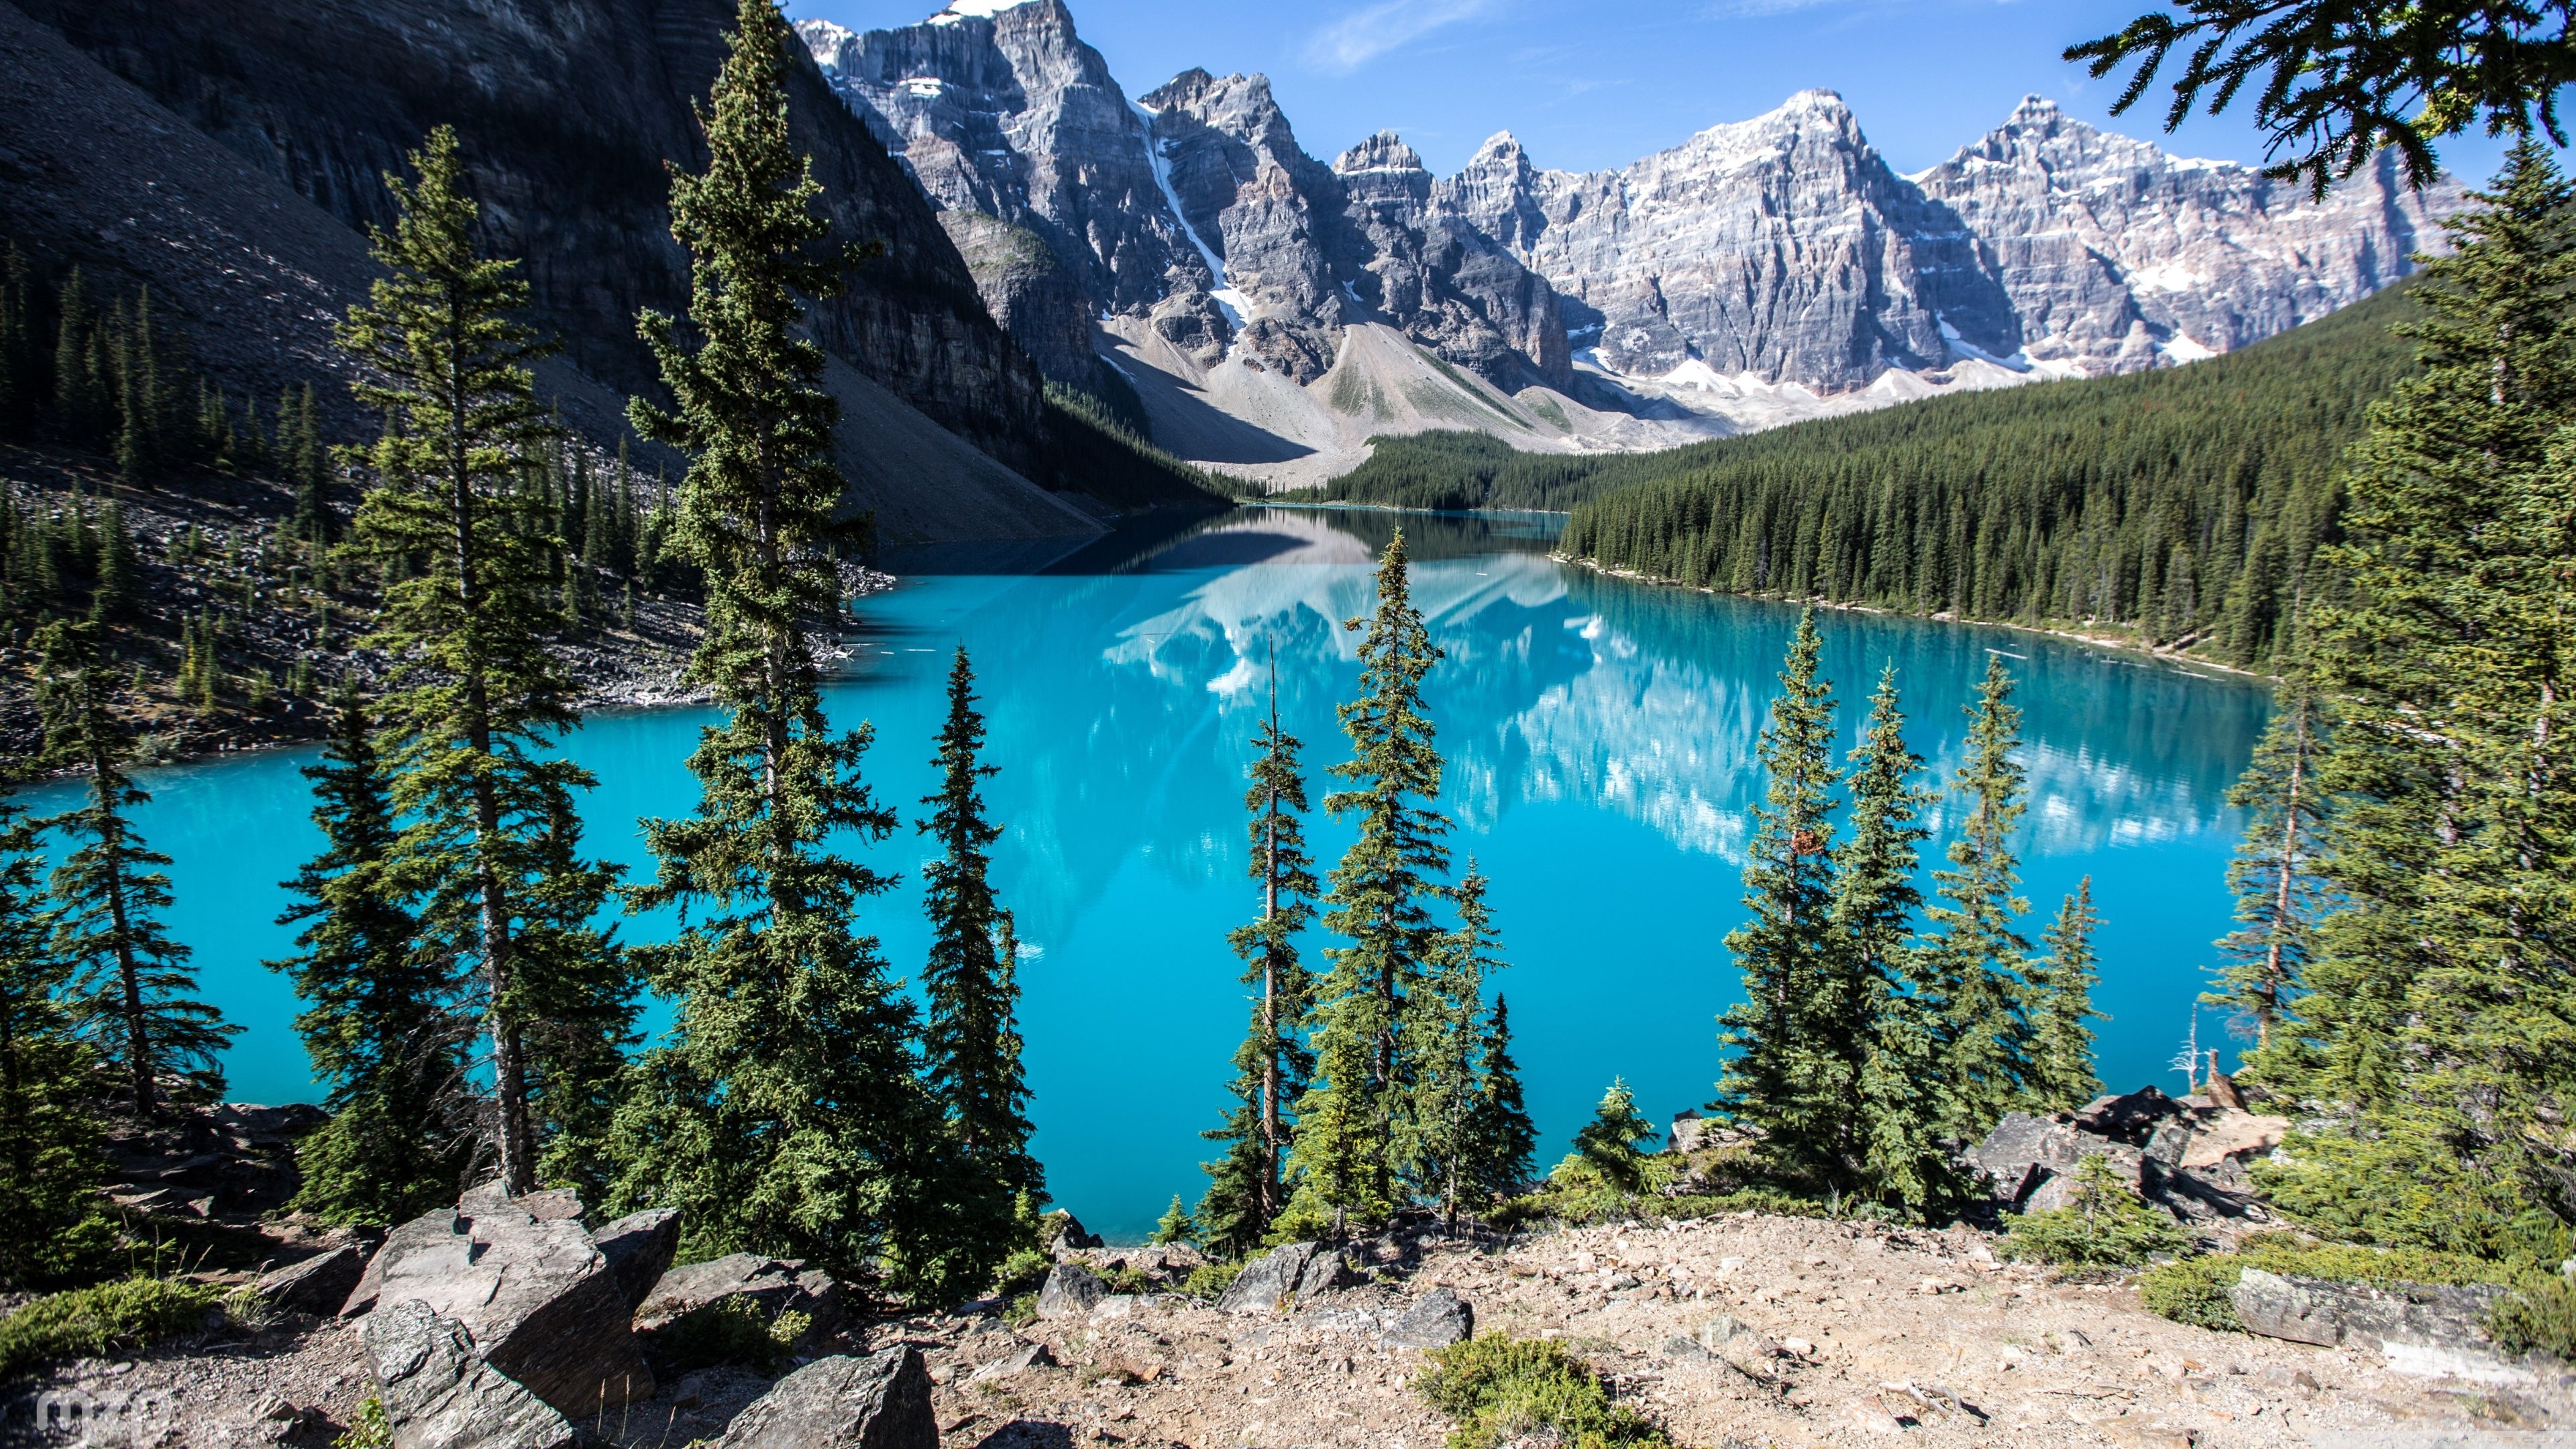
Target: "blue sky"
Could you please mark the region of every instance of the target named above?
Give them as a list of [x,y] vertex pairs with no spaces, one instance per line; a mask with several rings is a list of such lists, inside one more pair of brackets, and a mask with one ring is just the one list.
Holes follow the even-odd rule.
[[[1325,159],[1383,126],[1398,130],[1438,173],[1454,171],[1491,132],[1513,130],[1541,165],[1577,171],[1622,165],[1716,123],[1754,116],[1811,85],[1842,92],[1876,146],[1900,172],[1931,166],[1995,126],[2027,92],[2049,96],[2077,116],[2191,155],[2260,161],[2262,138],[2237,116],[2192,119],[2173,137],[2159,135],[2163,106],[2148,102],[2116,121],[2107,111],[2119,88],[2057,58],[2064,46],[2118,30],[2150,0],[1687,0],[1610,5],[1578,0],[1069,0],[1079,29],[1134,95],[1189,67],[1267,73],[1306,151]],[[787,0],[791,13],[864,29],[911,23],[933,12],[943,0]],[[2503,148],[2482,136],[2456,139],[2442,150],[2445,167],[2483,182]]]

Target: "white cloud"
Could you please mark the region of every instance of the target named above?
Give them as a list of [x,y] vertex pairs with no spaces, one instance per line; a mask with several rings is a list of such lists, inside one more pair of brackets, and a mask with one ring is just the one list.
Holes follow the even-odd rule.
[[1350,70],[1440,27],[1477,16],[1494,8],[1495,0],[1386,0],[1346,16],[1315,35],[1307,45],[1307,54],[1316,63],[1335,70]]

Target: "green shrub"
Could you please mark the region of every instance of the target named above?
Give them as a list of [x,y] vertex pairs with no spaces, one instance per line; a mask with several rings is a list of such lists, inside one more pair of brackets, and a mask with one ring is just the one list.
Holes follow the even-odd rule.
[[2535,1274],[2518,1292],[2499,1303],[2488,1321],[2499,1347],[2510,1353],[2546,1352],[2563,1361],[2576,1364],[2576,1286],[2561,1276]]
[[1052,1259],[1036,1249],[1023,1247],[1013,1250],[996,1271],[992,1291],[995,1295],[1007,1298],[1034,1289],[1041,1284],[1052,1266]]
[[1553,1185],[1543,1191],[1508,1200],[1482,1218],[1487,1226],[1498,1231],[1510,1231],[1534,1222],[1553,1221],[1569,1226],[1588,1226],[1631,1219],[1650,1222],[1695,1220],[1746,1211],[1775,1216],[1826,1218],[1836,1215],[1827,1204],[1773,1189],[1751,1188],[1724,1193],[1669,1196],[1631,1196],[1601,1186],[1570,1190]]
[[2233,1254],[2180,1259],[2149,1268],[2137,1280],[2142,1302],[2151,1311],[2175,1321],[2220,1331],[2241,1330],[2229,1293],[2240,1277],[2244,1263]]
[[62,1359],[102,1355],[111,1348],[139,1348],[160,1339],[203,1326],[209,1311],[218,1308],[218,1291],[203,1284],[139,1277],[38,1297],[0,1321],[0,1379],[11,1378]]
[[1245,1265],[1239,1262],[1207,1262],[1194,1269],[1185,1281],[1181,1291],[1191,1296],[1211,1301],[1221,1296],[1241,1273]]
[[394,1449],[389,1419],[380,1398],[371,1396],[357,1410],[348,1429],[332,1443],[331,1449]]
[[2119,1176],[2102,1153],[2087,1154],[2078,1165],[2070,1203],[2065,1207],[2024,1214],[2014,1221],[2003,1244],[2006,1256],[2070,1267],[2134,1267],[2156,1254],[2181,1252],[2191,1241],[2170,1217],[2144,1203]]
[[1671,1449],[1671,1442],[1653,1422],[1614,1402],[1596,1375],[1557,1343],[1489,1334],[1428,1354],[1435,1367],[1418,1384],[1430,1406],[1456,1420],[1448,1442],[1450,1449],[1487,1449],[1511,1441],[1543,1436],[1568,1449]]
[[1027,1292],[1014,1297],[1004,1310],[1003,1319],[1007,1325],[1016,1328],[1035,1322],[1037,1318],[1037,1293]]
[[1142,1269],[1122,1264],[1118,1268],[1102,1270],[1098,1275],[1111,1293],[1133,1295],[1151,1292],[1154,1286]]
[[809,1315],[792,1309],[771,1318],[753,1298],[732,1295],[695,1310],[662,1329],[652,1340],[657,1366],[673,1375],[720,1364],[741,1364],[764,1374],[775,1374],[792,1355],[795,1345],[812,1325]]

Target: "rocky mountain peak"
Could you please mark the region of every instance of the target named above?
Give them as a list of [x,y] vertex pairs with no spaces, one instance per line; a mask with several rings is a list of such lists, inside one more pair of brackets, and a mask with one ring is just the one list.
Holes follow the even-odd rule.
[[1332,163],[1332,170],[1345,176],[1369,172],[1423,172],[1425,168],[1419,156],[1392,130],[1382,130],[1347,150]]

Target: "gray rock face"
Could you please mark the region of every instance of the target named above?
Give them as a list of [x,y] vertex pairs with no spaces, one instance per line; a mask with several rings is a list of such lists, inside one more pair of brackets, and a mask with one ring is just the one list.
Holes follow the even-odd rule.
[[259,1299],[284,1311],[330,1316],[338,1310],[356,1286],[365,1268],[365,1260],[356,1247],[341,1246],[262,1275],[252,1289]]
[[678,1243],[681,1217],[677,1209],[662,1208],[643,1211],[609,1223],[592,1235],[593,1246],[601,1253],[630,1311],[640,1306],[668,1269]]
[[937,1449],[940,1437],[933,1411],[931,1382],[918,1349],[897,1346],[863,1358],[840,1355],[820,1359],[785,1377],[736,1416],[719,1444],[727,1449]]
[[2080,1161],[2086,1143],[2071,1124],[2052,1117],[2016,1112],[2007,1114],[1969,1154],[1970,1162],[1986,1175],[1996,1201],[2019,1208],[2051,1176],[2070,1172]]
[[403,1300],[370,1314],[358,1328],[397,1449],[569,1449],[577,1440],[565,1415],[483,1360],[464,1326],[417,1300]]
[[1027,1343],[1012,1352],[978,1367],[970,1377],[970,1383],[1010,1377],[1033,1369],[1053,1366],[1056,1361],[1047,1345],[1041,1342]]
[[2462,204],[2462,190],[2448,180],[2421,196],[2405,190],[2386,155],[2314,204],[2298,184],[2271,181],[2239,165],[2174,158],[2148,143],[2100,131],[2064,115],[2052,102],[2030,96],[1994,132],[1913,180],[1926,200],[1947,209],[1971,235],[2010,301],[2021,351],[2032,363],[2090,374],[2131,370],[2233,350],[2358,300],[2406,275],[2408,254],[2438,241],[2433,217]]
[[1059,1263],[1050,1270],[1038,1296],[1037,1309],[1040,1318],[1065,1319],[1086,1317],[1109,1295],[1106,1284],[1086,1268],[1077,1263]]
[[1437,1287],[1419,1298],[1385,1330],[1383,1341],[1392,1346],[1425,1349],[1441,1348],[1473,1337],[1473,1307],[1448,1287]]
[[2409,1284],[2385,1289],[2275,1274],[2247,1268],[2229,1295],[2242,1325],[2251,1333],[2326,1347],[2378,1347],[2400,1371],[2507,1382],[2531,1378],[2530,1371],[2499,1356],[2483,1321],[2507,1289],[2484,1285],[2457,1287]]
[[757,1305],[763,1317],[772,1321],[788,1311],[805,1313],[811,1321],[808,1336],[827,1335],[838,1328],[846,1308],[840,1285],[818,1270],[806,1269],[801,1261],[772,1259],[750,1254],[737,1254],[664,1272],[633,1312],[634,1330],[648,1340],[688,1316],[730,1299],[745,1299]]
[[1336,159],[1333,170],[1344,186],[1344,258],[1356,295],[1442,359],[1476,372],[1508,392],[1534,378],[1561,389],[1571,385],[1571,367],[1556,292],[1456,208],[1413,151],[1392,132],[1382,132]]
[[651,1396],[655,1384],[629,1332],[629,1305],[616,1277],[575,1218],[541,1218],[507,1199],[468,1198],[471,1211],[429,1215],[394,1232],[367,1271],[377,1279],[378,1314],[406,1302],[424,1303],[433,1313],[458,1321],[483,1359],[557,1409],[577,1415]]
[[2045,1211],[2071,1205],[2077,1169],[2086,1156],[2100,1156],[2147,1201],[2186,1222],[2207,1223],[2225,1219],[2261,1219],[2266,1215],[2254,1197],[2245,1162],[2279,1142],[2287,1121],[2204,1104],[2199,1098],[2178,1102],[2150,1085],[2130,1094],[2102,1096],[2078,1111],[2049,1116],[2009,1113],[1966,1156],[1966,1164],[1985,1176],[1991,1197],[1999,1206],[2017,1212]]

